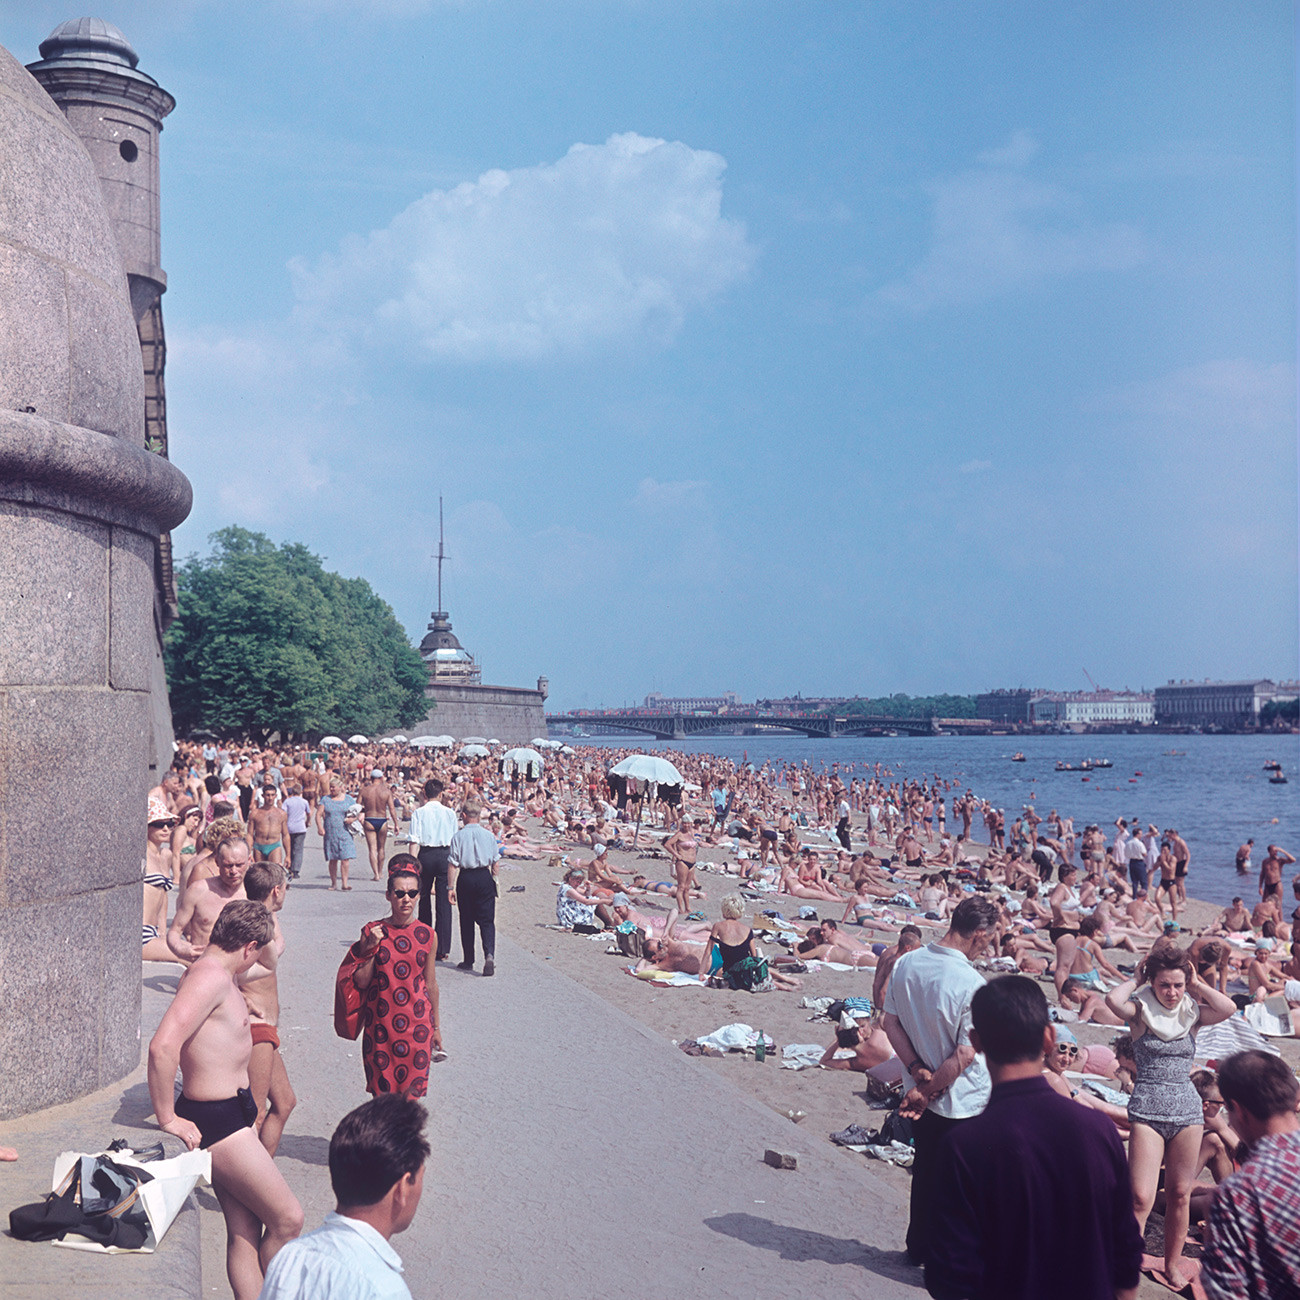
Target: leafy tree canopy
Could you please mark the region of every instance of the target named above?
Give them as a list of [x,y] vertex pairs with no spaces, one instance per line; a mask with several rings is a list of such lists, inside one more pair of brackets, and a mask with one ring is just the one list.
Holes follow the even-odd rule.
[[847,715],[883,716],[897,718],[974,718],[976,714],[975,696],[944,694],[920,697],[910,697],[904,693],[887,697],[871,698],[859,698],[833,711]]
[[390,727],[407,726],[424,717],[431,703],[424,698],[428,670],[390,608],[363,579],[347,579],[323,569],[320,559],[297,542],[276,546],[265,535],[231,526],[211,535],[212,553],[206,559],[191,555],[177,571],[179,614],[166,636],[166,663],[173,714],[180,734],[203,726],[220,734],[293,734],[358,731],[372,737]]

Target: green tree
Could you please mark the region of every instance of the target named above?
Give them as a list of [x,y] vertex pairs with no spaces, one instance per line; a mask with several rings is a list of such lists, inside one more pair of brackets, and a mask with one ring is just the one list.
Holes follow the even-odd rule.
[[425,716],[430,703],[423,695],[428,671],[390,608],[363,579],[347,579],[323,569],[320,559],[297,542],[277,546],[263,535],[232,526],[211,535],[212,554],[205,558],[191,556],[177,571],[179,613],[166,638],[166,663],[174,718],[181,733],[203,726],[222,734],[292,734],[359,730],[370,736],[391,726],[407,726]]
[[898,694],[888,697],[855,699],[846,706],[838,706],[831,711],[848,715],[880,716],[898,718],[973,718],[975,714],[975,697],[971,696],[944,694],[920,697],[911,697],[905,694]]

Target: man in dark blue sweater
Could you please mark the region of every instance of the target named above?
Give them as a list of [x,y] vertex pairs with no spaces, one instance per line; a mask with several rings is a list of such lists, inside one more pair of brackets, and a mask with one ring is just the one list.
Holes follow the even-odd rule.
[[925,1280],[930,1295],[939,1300],[1134,1300],[1140,1276],[1142,1245],[1133,1210],[1127,1161],[1112,1121],[1055,1093],[1043,1078],[1044,1056],[1056,1044],[1046,999],[1037,983],[1020,975],[996,979],[975,993],[972,1002],[972,1046],[984,1053],[993,1085],[986,1110],[953,1130],[940,1153],[936,1182],[940,1189]]

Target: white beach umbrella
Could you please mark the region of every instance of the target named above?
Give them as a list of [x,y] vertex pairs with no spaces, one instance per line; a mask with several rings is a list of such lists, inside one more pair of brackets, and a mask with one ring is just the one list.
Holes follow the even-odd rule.
[[320,742],[321,745],[327,746],[340,745],[344,743],[342,739],[336,736],[331,735],[323,738]]
[[662,785],[684,785],[684,779],[679,771],[671,762],[657,755],[635,754],[622,760],[609,770],[613,774],[647,781]]
[[467,743],[461,747],[457,755],[462,758],[470,758],[485,757],[489,756],[489,752],[485,745],[474,743]]
[[437,745],[439,738],[432,736],[418,736],[407,742],[414,747],[432,747]]
[[349,736],[347,744],[353,745],[369,743],[367,737],[359,733]]
[[486,742],[489,747],[497,747],[504,743],[499,740],[500,739],[492,738]]
[[378,743],[385,745],[393,744],[395,740],[391,737],[386,737],[380,739]]
[[535,763],[539,772],[544,766],[545,761],[542,755],[532,748],[526,747],[518,747],[508,750],[502,757],[502,761],[507,764],[512,764],[517,768],[524,768],[530,763]]
[[486,738],[477,736],[468,736],[462,738],[462,744],[487,745]]
[[400,743],[404,744],[409,742],[406,736],[399,733],[392,738],[393,743]]
[[548,738],[542,737],[535,737],[530,742],[531,746],[546,748],[544,747],[549,747],[550,742]]
[[565,745],[561,747],[559,752],[563,755],[572,755],[576,753],[576,750],[571,746]]
[[446,734],[442,734],[433,738],[436,748],[452,748],[455,744],[455,738]]

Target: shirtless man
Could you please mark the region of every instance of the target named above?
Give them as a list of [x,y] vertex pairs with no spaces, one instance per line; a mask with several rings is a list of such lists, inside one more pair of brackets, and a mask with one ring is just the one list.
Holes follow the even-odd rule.
[[397,815],[393,800],[393,794],[379,768],[373,768],[368,779],[363,781],[358,796],[364,814],[363,829],[368,849],[373,879],[380,880],[389,828],[390,817],[394,828],[397,828]]
[[236,981],[248,1007],[252,1040],[252,1053],[249,1063],[249,1085],[258,1111],[256,1124],[263,1146],[274,1157],[288,1117],[297,1101],[281,1057],[278,1033],[279,1003],[278,993],[278,961],[283,955],[285,944],[277,914],[283,907],[288,885],[287,869],[277,863],[262,862],[251,865],[245,874],[243,885],[248,898],[265,906],[272,916],[275,929],[274,946],[277,958],[277,968],[268,969],[259,962],[238,977]]
[[1175,883],[1178,902],[1185,906],[1186,902],[1186,880],[1188,873],[1191,855],[1189,846],[1177,830],[1172,829],[1167,832],[1175,863]]
[[212,855],[223,840],[234,838],[246,840],[246,833],[242,822],[233,815],[233,805],[223,800],[216,800],[213,805],[217,810],[212,821],[203,833],[204,847],[182,863],[180,886],[182,898],[192,883],[215,876],[218,872]]
[[1282,895],[1282,874],[1284,865],[1293,864],[1296,860],[1292,855],[1275,845],[1267,846],[1267,856],[1262,860],[1259,878],[1259,891],[1261,898],[1276,896],[1280,907]]
[[1249,932],[1252,928],[1250,912],[1245,908],[1243,899],[1239,897],[1234,897],[1230,907],[1226,908],[1222,914],[1215,931],[1227,935]]
[[861,1025],[842,1026],[836,1030],[836,1040],[827,1049],[819,1063],[822,1068],[854,1071],[866,1073],[882,1065],[896,1055],[878,1021],[873,1020],[864,1029]]
[[244,839],[233,838],[222,841],[213,854],[218,874],[212,877],[192,882],[182,895],[173,921],[167,932],[167,943],[172,952],[184,961],[191,962],[202,956],[208,944],[213,925],[228,902],[246,899],[242,880],[249,864],[250,851]]
[[282,865],[287,864],[289,853],[288,815],[276,804],[276,792],[274,784],[268,780],[261,786],[262,802],[260,807],[254,807],[250,813],[247,835],[254,861],[270,861]]
[[1235,857],[1235,865],[1237,873],[1241,875],[1249,875],[1251,868],[1251,856],[1253,849],[1253,838],[1250,838],[1238,848]]
[[877,960],[873,982],[872,999],[874,1007],[883,1007],[885,991],[893,968],[899,957],[922,946],[924,941],[920,929],[914,925],[906,925],[900,932],[897,943],[884,951]]
[[706,944],[683,940],[646,938],[643,947],[644,955],[635,968],[638,972],[650,969],[669,971],[678,971],[697,976],[700,972],[700,964]]
[[664,848],[672,860],[676,883],[675,898],[678,910],[684,915],[691,910],[689,901],[692,888],[699,889],[698,881],[693,879],[699,846],[696,838],[693,818],[686,817],[677,831],[664,842]]
[[301,767],[300,783],[302,787],[302,797],[307,799],[313,818],[320,795],[320,779],[313,767],[304,757]]
[[[181,1139],[190,1150],[200,1146],[212,1155],[212,1186],[224,1213],[227,1229],[227,1273],[235,1300],[257,1300],[266,1267],[282,1246],[299,1234],[303,1225],[302,1209],[252,1127],[256,1116],[247,1070],[252,1047],[247,1007],[234,980],[253,965],[274,937],[273,919],[262,904],[238,899],[215,919],[205,951],[186,973],[148,1048],[148,1086],[159,1128]],[[178,1065],[184,1082],[180,1098],[173,1095]]]

